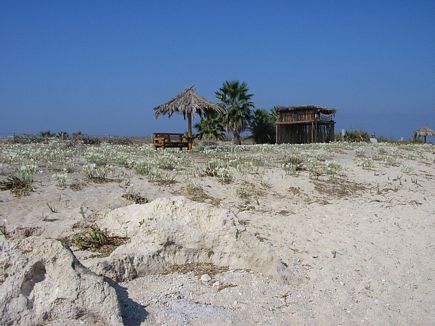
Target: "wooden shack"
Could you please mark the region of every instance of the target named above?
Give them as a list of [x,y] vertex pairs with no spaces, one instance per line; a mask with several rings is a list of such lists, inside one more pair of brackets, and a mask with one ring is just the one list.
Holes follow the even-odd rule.
[[333,119],[337,110],[310,105],[308,106],[300,106],[280,107],[276,108],[279,115],[276,125],[276,144],[287,143],[297,143],[295,144],[307,143],[328,142],[334,140],[334,128],[335,122]]

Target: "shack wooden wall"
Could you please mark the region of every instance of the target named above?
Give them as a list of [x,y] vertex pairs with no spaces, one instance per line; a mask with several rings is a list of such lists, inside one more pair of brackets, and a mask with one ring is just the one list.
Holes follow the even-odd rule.
[[296,111],[283,111],[278,114],[280,115],[279,120],[281,122],[285,122],[306,121],[314,121],[315,119],[315,111],[313,110],[300,110]]
[[277,132],[277,136],[276,141],[278,144],[283,143],[290,143],[299,144],[317,142],[322,143],[332,141],[334,141],[334,122],[330,122],[326,123],[319,123],[316,125],[315,123],[299,124],[276,124]]

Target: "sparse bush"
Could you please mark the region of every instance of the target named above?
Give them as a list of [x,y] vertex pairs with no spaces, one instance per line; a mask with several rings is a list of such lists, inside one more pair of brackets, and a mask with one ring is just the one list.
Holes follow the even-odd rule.
[[365,148],[357,148],[355,151],[355,156],[358,157],[366,157],[367,155],[366,150],[365,152]]
[[357,142],[369,142],[370,138],[369,134],[365,131],[355,130],[349,130],[351,131],[346,131],[344,137],[340,134],[335,135],[335,140],[338,141]]
[[173,184],[177,182],[174,176],[167,173],[163,173],[158,170],[152,170],[152,171],[148,176],[147,178],[149,182],[157,183],[159,185],[164,186]]
[[76,132],[78,133],[73,133],[72,139],[77,142],[80,142],[86,145],[97,145],[101,144],[101,139],[100,139],[97,137],[92,136],[84,134],[80,133],[82,132]]
[[285,160],[282,166],[287,175],[297,175],[299,171],[303,171],[305,169],[304,166],[303,161],[300,157],[293,155],[292,155]]
[[17,173],[19,178],[27,185],[30,187],[31,183],[32,184],[35,173],[36,175],[37,170],[37,166],[35,165],[24,165],[20,167]]
[[341,165],[335,162],[331,161],[326,161],[325,163],[326,173],[327,175],[334,176],[338,175],[339,173],[342,169]]
[[229,169],[229,166],[224,162],[221,160],[213,159],[209,161],[208,160],[204,174],[211,177],[216,177],[220,182],[224,183],[228,183],[232,182],[233,178],[233,177]]
[[242,199],[246,200],[250,200],[252,197],[257,198],[264,195],[264,192],[258,188],[259,187],[254,184],[246,181],[242,181],[236,191],[237,195]]
[[197,202],[206,202],[210,203],[214,205],[219,205],[220,201],[219,199],[212,197],[204,191],[204,189],[199,185],[194,184],[189,182],[184,188],[185,195],[190,199]]
[[17,144],[25,144],[40,143],[45,141],[45,139],[44,138],[29,134],[22,134],[18,135],[14,135],[12,139],[11,140],[12,143]]
[[363,158],[356,161],[356,165],[361,167],[364,169],[369,170],[373,170],[375,167],[375,163],[373,159],[371,158]]
[[388,156],[390,155],[386,156],[385,156],[383,161],[384,165],[388,167],[391,166],[399,166],[399,164],[396,158],[392,156]]
[[39,137],[44,138],[52,138],[56,136],[57,135],[53,133],[49,130],[47,131],[42,131],[39,133]]
[[98,166],[103,166],[107,164],[108,162],[106,155],[103,153],[94,152],[93,152],[86,153],[87,162],[95,164]]
[[6,227],[6,219],[2,225],[0,225],[0,234],[4,236],[5,237],[9,236],[8,235]]
[[110,166],[97,166],[96,164],[92,163],[93,164],[88,164],[84,166],[83,165],[83,170],[89,180],[96,182],[105,182],[109,181],[108,176],[111,171],[112,167]]
[[141,161],[135,165],[135,170],[138,174],[142,175],[147,176],[151,173],[153,169],[153,165],[150,162],[146,161]]
[[105,142],[114,145],[132,145],[134,142],[132,138],[130,137],[116,136],[113,136],[109,137],[104,137],[103,140]]
[[66,140],[69,139],[69,134],[67,132],[63,131],[59,131],[56,136],[60,139],[62,140]]
[[143,204],[148,203],[148,200],[144,197],[138,192],[132,189],[129,189],[126,194],[123,194],[122,197],[130,201],[132,201],[136,204]]
[[158,162],[157,164],[160,169],[167,170],[173,170],[177,167],[180,160],[180,159],[171,153],[164,153],[163,155],[158,157]]
[[0,190],[10,190],[13,195],[18,196],[26,195],[30,192],[31,188],[29,184],[25,183],[24,181],[19,178],[15,176],[8,176],[6,180],[0,181]]
[[57,186],[62,187],[62,188],[66,186],[67,176],[67,174],[65,170],[64,171],[64,172],[53,174],[53,176],[52,176],[55,181],[57,185]]
[[73,243],[81,250],[90,250],[95,251],[105,245],[110,244],[109,238],[106,230],[102,230],[96,226],[92,226],[89,228],[84,230],[78,234],[73,237]]

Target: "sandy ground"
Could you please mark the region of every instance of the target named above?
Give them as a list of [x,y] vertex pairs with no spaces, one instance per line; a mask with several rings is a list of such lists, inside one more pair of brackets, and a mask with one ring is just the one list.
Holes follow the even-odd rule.
[[[311,175],[303,169],[294,175],[286,173],[279,158],[268,152],[261,157],[267,164],[260,164],[246,173],[235,174],[231,183],[223,183],[208,175],[189,177],[178,174],[174,183],[166,185],[150,182],[130,169],[123,168],[123,177],[111,182],[99,184],[88,181],[79,169],[68,174],[68,183],[82,182],[80,191],[56,185],[49,169],[42,170],[33,183],[34,191],[27,196],[15,197],[8,191],[0,191],[0,216],[11,238],[36,236],[60,239],[79,232],[82,224],[104,220],[109,212],[133,204],[121,196],[133,188],[149,201],[182,195],[232,213],[259,242],[252,241],[246,250],[255,252],[257,245],[267,245],[273,254],[284,259],[295,277],[284,283],[249,267],[215,271],[205,270],[150,274],[115,283],[127,325],[250,325],[254,324],[275,325],[434,325],[435,317],[435,151],[434,146],[393,148],[399,156],[394,164],[383,164],[376,160],[374,167],[364,168],[355,162],[377,150],[376,145],[334,147],[330,149],[325,144],[321,149],[331,161],[340,164],[341,171],[335,176]],[[93,253],[72,248],[81,262],[92,270],[101,259]],[[206,152],[182,153],[192,166],[199,166],[208,160]],[[13,169],[12,164],[3,163],[0,170],[3,180]],[[186,190],[186,183],[192,183],[205,192],[201,195]]]

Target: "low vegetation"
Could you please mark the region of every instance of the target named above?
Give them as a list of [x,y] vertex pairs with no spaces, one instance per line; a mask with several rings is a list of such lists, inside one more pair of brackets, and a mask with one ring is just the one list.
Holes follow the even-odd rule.
[[[163,151],[155,151],[150,144],[134,144],[126,145],[103,143],[97,145],[71,144],[69,139],[63,140],[54,135],[47,142],[33,143],[5,143],[0,145],[0,165],[3,171],[0,177],[0,190],[10,190],[15,196],[28,195],[35,187],[39,187],[41,183],[35,183],[34,179],[41,173],[51,176],[51,183],[62,189],[82,190],[90,183],[121,182],[135,175],[159,186],[169,186],[178,182],[184,184],[196,178],[209,178],[218,182],[223,186],[234,183],[238,185],[250,175],[260,179],[259,183],[270,184],[264,172],[279,169],[285,175],[293,177],[308,177],[314,180],[325,177],[330,179],[346,177],[346,167],[335,159],[337,154],[352,153],[351,163],[366,171],[376,171],[382,167],[396,168],[398,172],[409,174],[414,170],[409,161],[420,162],[427,165],[434,164],[433,146],[421,144],[397,144],[387,143],[373,144],[362,142],[338,142],[329,144],[283,145],[242,145],[238,146],[228,143],[198,146],[191,152],[168,149]],[[125,198],[134,202],[142,203],[141,194],[127,193]],[[184,192],[193,197],[192,193],[201,191],[190,185]]]
[[87,250],[101,253],[103,255],[109,255],[117,247],[127,242],[128,238],[112,236],[108,235],[106,230],[102,230],[97,226],[93,225],[86,228],[77,234],[72,237],[72,239],[67,239],[66,242],[75,246],[80,250]]
[[126,192],[128,193],[123,194],[122,197],[129,201],[131,201],[135,203],[136,204],[143,204],[148,203],[148,199],[147,199],[138,192],[132,189],[130,189]]

